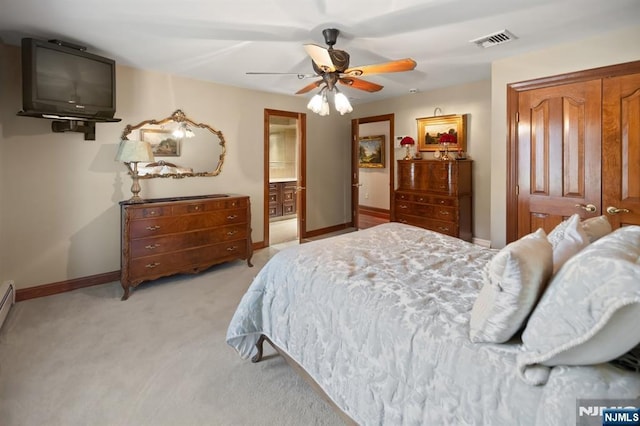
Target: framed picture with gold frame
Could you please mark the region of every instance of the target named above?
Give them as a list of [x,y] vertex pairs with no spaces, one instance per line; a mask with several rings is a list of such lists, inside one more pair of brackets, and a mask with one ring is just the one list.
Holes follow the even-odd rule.
[[359,168],[385,168],[385,135],[378,135],[374,136],[359,137]]
[[417,119],[418,135],[418,151],[437,151],[442,149],[440,142],[440,137],[446,133],[454,136],[455,143],[450,143],[448,147],[449,151],[456,151],[460,149],[466,152],[466,133],[467,115],[459,115],[454,114],[450,115],[444,115],[420,118]]
[[176,157],[180,156],[180,140],[174,136],[170,130],[160,129],[140,129],[140,137],[142,141],[149,142],[151,145],[154,156]]

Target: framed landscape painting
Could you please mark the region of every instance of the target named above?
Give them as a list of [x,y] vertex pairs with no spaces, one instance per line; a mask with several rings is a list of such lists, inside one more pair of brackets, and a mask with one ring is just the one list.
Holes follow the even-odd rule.
[[171,131],[162,129],[141,129],[140,132],[141,141],[150,142],[154,156],[165,156],[169,157],[174,156],[180,156],[180,140],[174,137]]
[[385,135],[378,135],[376,136],[368,136],[359,138],[359,168],[385,168]]
[[467,115],[442,115],[440,116],[426,117],[417,119],[418,133],[418,151],[434,151],[441,150],[440,139],[443,134],[449,134],[456,143],[450,143],[448,149],[451,151],[456,151],[460,149],[466,152],[466,127]]

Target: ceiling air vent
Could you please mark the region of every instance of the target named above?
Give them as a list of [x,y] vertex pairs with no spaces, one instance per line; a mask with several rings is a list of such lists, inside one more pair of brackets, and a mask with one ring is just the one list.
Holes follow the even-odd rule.
[[507,30],[504,30],[469,41],[476,44],[482,48],[486,48],[509,42],[518,38]]

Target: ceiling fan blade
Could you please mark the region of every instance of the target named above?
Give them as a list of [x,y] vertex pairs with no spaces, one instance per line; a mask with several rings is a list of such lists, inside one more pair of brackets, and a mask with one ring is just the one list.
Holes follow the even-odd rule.
[[416,62],[410,58],[404,58],[406,59],[397,60],[384,63],[353,67],[345,70],[344,74],[351,76],[357,76],[384,73],[401,72],[413,70],[416,66]]
[[316,65],[325,72],[335,72],[335,67],[332,61],[329,53],[327,49],[323,47],[317,45],[311,44],[305,44],[304,48],[307,53],[311,58]]
[[290,73],[292,72],[246,72],[247,75],[296,75],[298,79],[300,79],[318,77],[318,75],[316,74]]
[[301,94],[306,93],[310,91],[319,86],[322,84],[323,80],[321,79],[306,86],[301,89],[294,94]]
[[353,88],[370,92],[376,92],[382,90],[383,86],[367,81],[352,77],[348,76],[346,77],[342,77],[337,80],[342,84]]

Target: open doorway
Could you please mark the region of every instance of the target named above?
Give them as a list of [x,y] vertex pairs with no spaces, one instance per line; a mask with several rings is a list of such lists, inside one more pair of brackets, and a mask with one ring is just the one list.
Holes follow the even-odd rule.
[[[361,118],[352,120],[352,138],[353,142],[352,155],[352,200],[353,224],[358,229],[365,229],[381,223],[389,222],[392,216],[391,212],[395,170],[394,139],[394,113],[378,116]],[[367,141],[373,141],[381,150],[380,161],[373,165],[361,164],[361,150],[366,148]]]
[[305,166],[304,162],[306,118],[305,114],[283,111],[265,109],[265,225],[265,245],[272,246],[299,242],[303,236],[306,212],[304,207],[306,203],[305,190]]

